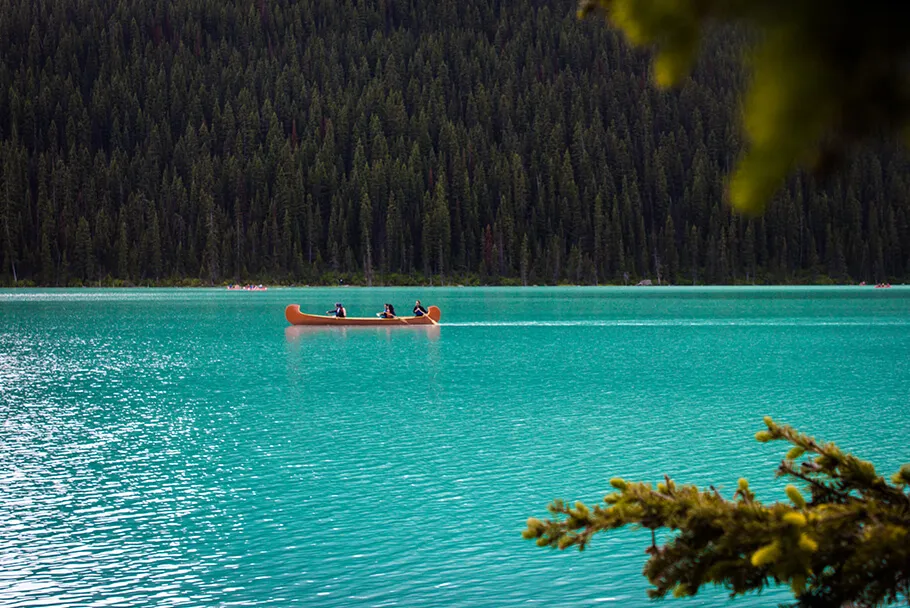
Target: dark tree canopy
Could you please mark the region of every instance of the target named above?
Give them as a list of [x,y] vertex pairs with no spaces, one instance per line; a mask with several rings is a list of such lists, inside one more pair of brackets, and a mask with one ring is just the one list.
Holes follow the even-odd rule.
[[650,86],[650,60],[601,23],[578,20],[573,7],[545,0],[433,2],[406,0],[285,0],[53,1],[10,0],[0,4],[0,284],[27,281],[49,285],[156,282],[190,278],[203,281],[347,282],[462,281],[493,283],[621,283],[647,279],[676,283],[900,281],[910,273],[910,167],[905,156],[890,144],[862,150],[828,183],[794,172],[756,220],[735,213],[724,202],[725,178],[742,152],[736,117],[743,84],[741,52],[753,39],[738,28],[718,30],[703,36],[701,58],[673,91]]

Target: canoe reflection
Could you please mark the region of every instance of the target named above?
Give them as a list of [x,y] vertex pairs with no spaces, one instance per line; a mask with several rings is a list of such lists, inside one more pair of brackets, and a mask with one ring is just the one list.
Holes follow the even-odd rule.
[[403,326],[387,327],[365,326],[314,326],[292,325],[285,328],[285,337],[288,342],[294,342],[315,337],[333,336],[346,338],[350,335],[368,335],[373,334],[389,338],[393,335],[403,334],[413,336],[425,337],[432,341],[438,340],[440,333],[440,325]]

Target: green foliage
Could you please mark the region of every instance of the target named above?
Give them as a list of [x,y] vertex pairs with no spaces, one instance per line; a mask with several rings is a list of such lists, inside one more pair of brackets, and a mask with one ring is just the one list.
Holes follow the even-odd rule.
[[789,0],[765,0],[757,2],[738,0],[581,0],[579,13],[582,17],[600,8],[634,45],[654,45],[657,49],[653,69],[656,82],[665,87],[681,84],[693,67],[698,47],[709,27],[718,24],[745,24],[754,30],[756,42],[747,63],[753,78],[744,102],[744,124],[750,145],[730,181],[730,199],[735,209],[759,215],[790,173],[801,165],[824,166],[850,143],[883,133],[906,135],[910,126],[910,76],[906,70],[910,41],[890,3],[877,0],[857,6],[813,0],[797,2]]
[[573,507],[558,499],[549,506],[550,513],[565,518],[554,520],[529,519],[523,538],[535,540],[538,546],[564,549],[575,546],[584,551],[594,534],[630,526],[656,530],[665,529],[676,533],[663,546],[652,541],[644,573],[654,587],[647,592],[653,598],[694,595],[705,585],[721,585],[734,596],[764,589],[773,584],[789,585],[799,607],[830,606],[874,607],[894,602],[910,593],[910,464],[905,464],[889,481],[877,473],[873,464],[765,417],[766,429],[755,434],[758,442],[785,441],[793,445],[778,468],[778,476],[796,479],[808,490],[808,498],[793,484],[785,488],[790,503],[761,504],[742,478],[731,500],[723,498],[713,487],[704,491],[690,485],[678,485],[668,477],[656,486],[614,478],[609,483],[616,491],[605,496],[603,504],[590,507],[578,501]]
[[[549,284],[564,283],[633,284],[644,278],[673,282],[728,283],[898,280],[910,276],[910,164],[894,145],[854,155],[844,175],[825,184],[797,172],[757,219],[746,221],[723,204],[724,175],[740,151],[742,137],[734,119],[743,79],[739,52],[753,39],[737,28],[701,34],[685,3],[664,2],[670,12],[640,35],[672,30],[666,46],[675,51],[655,71],[665,81],[690,72],[675,91],[645,86],[649,58],[629,50],[616,31],[578,20],[572,10],[544,0],[427,2],[212,1],[66,0],[0,2],[0,282],[33,281],[47,285],[113,280],[142,285],[197,279],[203,284],[249,282],[311,283],[328,273],[385,280]],[[643,20],[652,1],[629,2],[625,24]],[[693,63],[696,41],[707,60]]]

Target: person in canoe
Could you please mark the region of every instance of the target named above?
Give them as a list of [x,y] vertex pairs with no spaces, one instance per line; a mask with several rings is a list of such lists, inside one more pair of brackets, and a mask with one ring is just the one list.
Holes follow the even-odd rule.
[[413,314],[418,317],[423,316],[427,314],[427,309],[422,306],[420,300],[417,300],[413,309]]
[[346,311],[341,302],[335,304],[335,309],[330,311],[325,312],[328,315],[333,315],[338,318],[342,318],[346,317]]
[[384,306],[384,312],[376,314],[381,318],[394,318],[396,317],[393,304],[387,303]]

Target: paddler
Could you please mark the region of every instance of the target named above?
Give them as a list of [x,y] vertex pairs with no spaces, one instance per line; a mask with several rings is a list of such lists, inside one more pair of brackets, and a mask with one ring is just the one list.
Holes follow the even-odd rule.
[[377,313],[377,316],[381,318],[395,318],[395,313],[393,305],[387,302],[384,306],[384,311],[381,313]]
[[342,318],[346,317],[346,311],[341,302],[335,304],[335,310],[327,311],[326,315],[333,315],[337,318]]

